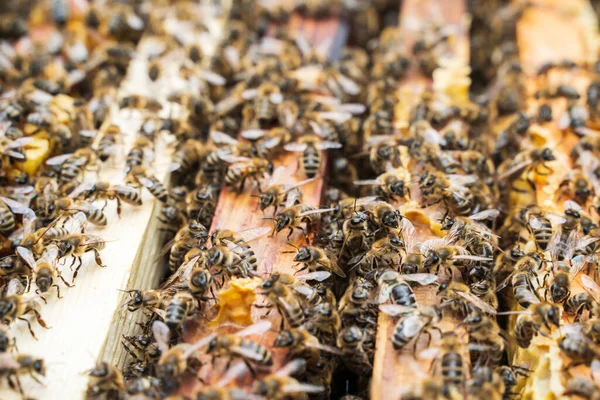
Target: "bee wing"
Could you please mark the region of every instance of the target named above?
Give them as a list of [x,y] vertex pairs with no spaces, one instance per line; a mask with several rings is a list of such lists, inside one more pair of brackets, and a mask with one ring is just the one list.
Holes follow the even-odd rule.
[[512,278],[514,274],[516,271],[512,271],[505,279],[505,280],[500,283],[496,288],[496,292],[499,292],[509,285],[512,281]]
[[337,275],[340,277],[345,278],[346,276],[345,272],[334,262],[331,262],[329,266],[332,271]]
[[431,128],[424,129],[424,130],[421,135],[423,139],[435,145],[442,146],[446,144],[446,141],[442,135],[436,130],[430,127]]
[[462,260],[481,261],[492,261],[493,259],[494,258],[477,256],[465,254],[466,255],[456,255],[451,258],[454,260]]
[[327,271],[315,271],[313,272],[308,273],[295,277],[299,280],[314,280],[320,282],[321,282],[327,279],[331,276],[331,273]]
[[408,281],[418,283],[423,286],[432,284],[438,281],[438,276],[434,274],[422,273],[417,273],[413,274],[406,274],[402,275],[402,278]]
[[494,220],[500,213],[498,210],[494,209],[489,209],[477,213],[472,215],[469,217],[471,220],[478,221],[489,219]]
[[249,140],[256,140],[263,137],[268,131],[269,130],[259,129],[247,129],[249,130],[244,130],[241,132],[241,136],[246,139]]
[[139,31],[143,30],[144,26],[144,22],[140,17],[135,14],[131,13],[130,12],[127,16],[126,20],[128,25],[133,29]]
[[335,210],[332,208],[327,208],[325,209],[320,209],[310,210],[299,214],[299,217],[302,217],[310,215],[325,213],[330,212]]
[[257,96],[258,92],[258,90],[256,89],[249,89],[244,91],[243,91],[241,95],[242,99],[246,100],[250,100],[255,98]]
[[94,186],[95,185],[91,182],[84,182],[79,185],[70,193],[68,197],[72,199],[75,198],[82,193],[91,190]]
[[238,355],[242,356],[242,358],[248,359],[256,361],[260,361],[264,359],[262,354],[247,348],[239,346],[231,346],[230,348],[232,352]]
[[361,114],[365,112],[367,108],[365,105],[358,103],[344,103],[337,107],[336,108],[344,112],[346,112],[355,115]]
[[215,111],[219,114],[226,114],[228,113],[234,109],[243,102],[241,98],[239,98],[236,96],[230,96],[218,102],[215,106]]
[[277,92],[270,94],[269,99],[270,101],[275,104],[280,104],[283,100],[283,96],[281,93]]
[[88,138],[96,138],[94,137],[98,136],[99,132],[98,130],[91,130],[87,129],[89,130],[80,130],[79,133],[80,135],[85,137]]
[[450,174],[448,175],[447,176],[448,180],[454,187],[459,188],[464,188],[477,182],[480,179],[476,176],[474,175],[464,175]]
[[352,114],[348,112],[336,111],[324,111],[326,112],[321,112],[317,113],[318,118],[322,119],[329,120],[339,123],[343,123],[350,119],[352,116]]
[[526,168],[534,162],[530,159],[527,160],[518,164],[514,166],[510,169],[498,176],[498,180],[503,180],[517,173],[517,172],[521,172]]
[[19,255],[29,266],[33,271],[35,271],[37,267],[36,261],[34,257],[32,252],[29,249],[19,246],[16,250]]
[[59,165],[63,164],[66,160],[70,158],[73,154],[72,153],[70,154],[63,154],[58,156],[52,157],[47,160],[46,161],[46,165],[52,166]]
[[298,373],[302,371],[306,368],[306,360],[298,358],[291,361],[278,370],[275,374],[277,376],[289,376]]
[[324,386],[310,384],[304,383],[291,383],[283,386],[282,391],[286,393],[320,393],[325,390]]
[[402,333],[407,337],[412,337],[418,334],[423,328],[425,324],[423,320],[417,315],[410,315],[403,319],[403,323],[402,327],[403,327]]
[[10,353],[1,353],[0,356],[0,368],[4,371],[19,370],[21,367],[20,363],[16,360],[14,355]]
[[33,143],[34,139],[30,137],[22,137],[14,140],[12,142],[5,146],[5,148],[9,149],[16,148],[20,148],[30,144]]
[[225,387],[230,383],[248,372],[248,368],[244,362],[238,362],[228,369],[227,370],[216,384],[217,387]]
[[231,164],[242,163],[246,163],[250,161],[251,161],[251,159],[246,157],[242,157],[236,156],[229,154],[223,154],[219,151],[218,155],[220,159],[226,162]]
[[23,204],[6,197],[0,196],[0,200],[4,202],[11,210],[13,213],[18,214],[31,215],[31,214],[35,215],[35,213],[30,208]]
[[83,227],[87,221],[87,219],[86,215],[82,212],[79,212],[75,214],[75,215],[68,219],[65,225],[66,230],[70,233],[80,233]]
[[571,209],[576,211],[581,214],[584,214],[585,212],[583,208],[576,202],[572,200],[566,200],[563,205],[565,210]]
[[262,320],[239,331],[234,334],[237,336],[260,335],[266,332],[270,329],[272,324],[271,321],[266,320]]
[[288,192],[299,187],[312,182],[314,181],[314,178],[310,178],[302,181],[291,184],[284,185],[283,190],[284,193]]
[[375,179],[370,179],[372,180],[358,180],[353,182],[354,185],[378,185],[380,184],[379,180]]
[[169,327],[162,321],[158,320],[155,320],[152,325],[153,334],[156,341],[157,345],[163,354],[168,351],[171,334]]
[[237,236],[246,242],[249,242],[258,238],[265,235],[271,231],[271,228],[267,227],[255,227],[257,228],[252,228],[238,232],[236,233],[236,237]]
[[360,86],[355,82],[341,73],[337,74],[336,75],[336,79],[337,81],[345,92],[350,95],[358,95],[360,92]]
[[282,139],[281,137],[270,137],[272,138],[264,139],[261,143],[261,147],[268,149],[272,149],[276,147],[281,143]]
[[106,240],[102,237],[97,235],[87,234],[86,233],[86,238],[85,242],[81,243],[82,246],[101,243],[106,243]]
[[209,344],[211,340],[212,340],[217,336],[216,332],[211,334],[199,340],[193,344],[192,344],[187,348],[183,354],[183,358],[187,358],[203,347]]
[[57,245],[51,245],[47,246],[44,252],[42,257],[49,263],[53,265],[55,265],[59,255],[59,249]]
[[385,284],[380,287],[380,288],[377,299],[377,303],[380,304],[384,303],[388,300],[392,290],[393,286]]
[[137,179],[139,183],[148,188],[151,188],[153,185],[154,187],[154,181],[151,179],[145,176],[136,176],[136,180]]
[[224,50],[224,54],[225,58],[230,65],[236,70],[239,68],[240,62],[240,58],[239,51],[235,48],[231,46],[227,46]]
[[284,207],[287,208],[294,206],[298,201],[301,201],[302,197],[302,192],[298,191],[300,190],[294,190],[296,191],[291,191],[287,194],[286,199],[286,201]]
[[528,221],[529,226],[534,229],[539,229],[543,227],[543,221],[536,217],[532,215],[533,216],[529,216]]
[[6,290],[6,296],[17,295],[23,294],[23,293],[25,289],[19,279],[15,278],[13,278],[8,282]]
[[25,155],[22,154],[18,152],[9,150],[5,149],[7,150],[3,150],[3,154],[4,154],[10,157],[21,160],[25,160],[26,159]]
[[307,146],[306,144],[302,143],[289,143],[284,146],[285,151],[286,150],[292,152],[303,152],[306,150]]
[[554,226],[563,224],[566,222],[566,218],[562,216],[550,213],[547,213],[546,215],[547,217]]
[[573,277],[577,276],[583,269],[585,267],[586,263],[586,257],[583,255],[579,255],[571,259],[571,264],[570,275]]
[[239,142],[235,139],[228,135],[222,132],[216,131],[211,131],[210,133],[210,137],[214,143],[219,144],[225,144],[233,146],[236,146]]
[[596,301],[600,301],[600,287],[592,278],[587,275],[581,275],[581,281],[582,287],[592,295]]
[[328,141],[321,141],[317,146],[318,150],[337,149],[341,148],[344,146],[340,143]]
[[226,79],[222,76],[214,72],[206,70],[201,70],[197,73],[202,79],[211,84],[217,86],[222,86],[226,84]]
[[462,297],[481,310],[491,315],[496,315],[497,311],[496,309],[478,297],[470,293],[461,291],[455,292]]
[[396,304],[380,304],[379,307],[380,311],[381,311],[391,316],[397,316],[406,313],[410,312],[414,312],[414,308],[409,307]]

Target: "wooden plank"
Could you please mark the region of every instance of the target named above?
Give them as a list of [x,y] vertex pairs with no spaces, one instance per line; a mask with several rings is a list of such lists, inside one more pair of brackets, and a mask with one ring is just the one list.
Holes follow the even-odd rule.
[[[533,96],[536,90],[540,89],[543,82],[533,74],[544,63],[553,61],[557,62],[567,59],[583,64],[592,62],[597,55],[598,23],[589,3],[582,0],[565,3],[549,0],[537,0],[534,7],[527,10],[517,24],[517,42],[524,71],[528,73],[527,85],[529,94],[529,109],[536,110],[539,103]],[[551,338],[536,336],[528,349],[518,349],[513,358],[513,363],[533,371],[520,390],[524,398],[567,398],[563,394],[568,375],[587,378],[591,376],[589,367],[583,366],[569,369],[568,374],[564,369],[570,362],[561,352],[557,344],[562,334],[555,329]],[[544,124],[540,131],[546,141],[543,145],[552,148],[558,161],[551,163],[553,172],[546,181],[536,182],[537,190],[537,203],[544,210],[561,215],[565,212],[562,201],[569,199],[568,195],[557,201],[560,183],[570,171],[580,169],[569,156],[573,147],[580,139],[570,130],[560,129],[557,122],[566,109],[566,100],[557,100],[550,103],[553,109],[554,121]],[[547,80],[553,82],[564,82],[575,87],[582,96],[580,104],[585,105],[585,91],[593,76],[586,70],[580,69],[574,72],[552,71]],[[578,278],[571,283],[571,296],[583,291]],[[563,313],[561,324],[572,323],[572,318]],[[587,204],[582,204],[584,210],[588,209]]]
[[[110,223],[102,230],[90,225],[88,232],[100,235],[107,240],[106,249],[101,252],[102,259],[107,268],[97,267],[91,254],[84,255],[83,266],[72,289],[62,288],[63,299],[58,300],[54,295],[48,296],[48,304],[42,307],[41,313],[50,328],[46,330],[34,324],[34,329],[39,340],[33,340],[24,324],[18,323],[13,325],[12,332],[17,338],[19,352],[43,357],[47,365],[47,372],[43,387],[26,376],[21,379],[27,396],[45,399],[58,398],[83,399],[88,377],[84,372],[94,366],[97,360],[103,359],[110,362],[122,360],[121,335],[134,329],[137,316],[126,312],[121,306],[126,295],[116,289],[137,288],[142,289],[156,287],[164,272],[155,259],[163,239],[158,229],[157,215],[159,210],[153,197],[145,188],[142,193],[143,204],[140,208],[124,205],[121,218],[117,217],[115,204],[110,204],[104,211]],[[163,109],[158,115],[165,118],[171,109],[166,100],[167,95],[177,88],[184,89],[187,85],[178,75],[179,59],[165,59],[164,78],[152,84],[147,76],[147,56],[142,49],[146,48],[144,38],[140,43],[135,59],[130,64],[127,77],[118,91],[117,100],[127,95],[137,94],[154,98],[163,103]],[[120,110],[115,103],[111,110],[108,122],[119,125],[122,132],[122,155],[117,157],[116,163],[102,166],[99,178],[113,184],[122,184],[124,180],[124,156],[132,145],[143,121],[148,116],[135,111]],[[156,144],[153,171],[158,180],[164,181],[171,154],[168,144],[164,140]],[[20,395],[3,386],[0,397],[4,399],[21,399]],[[219,32],[222,28],[222,21],[209,22],[213,31]],[[66,266],[62,274],[68,282],[72,279],[72,273]],[[207,47],[208,55],[212,51],[211,42]],[[87,179],[95,179],[94,173],[88,174]]]
[[[258,206],[258,200],[255,196],[255,190],[248,189],[248,185],[241,193],[224,186],[221,192],[210,231],[229,229],[235,232],[262,226],[274,227],[272,221],[265,221],[263,217],[271,217],[271,211],[263,213]],[[305,245],[305,239],[301,231],[296,231],[288,240],[286,230],[277,235],[261,237],[251,243],[258,261],[258,275],[265,276],[271,272],[294,274],[294,253],[284,253],[294,248],[289,245],[300,246]],[[294,13],[288,25],[291,32],[305,37],[309,43],[316,45],[330,38],[334,39],[329,52],[344,44],[347,32],[339,20],[332,18],[318,21],[303,19]],[[312,182],[302,186],[303,203],[316,208],[320,207],[327,165],[327,154],[322,152],[322,163],[320,171]],[[300,170],[298,154],[286,153],[277,157],[273,162],[275,168],[284,167],[285,182],[291,184],[307,179]],[[285,350],[272,348],[281,318],[277,312],[271,312],[268,317],[274,327],[256,340],[273,352],[274,372],[283,365]],[[215,383],[223,373],[227,360],[222,360],[215,363],[207,362],[199,372],[199,377],[207,383]],[[211,328],[203,323],[197,332],[190,332],[185,339],[190,342],[210,332]],[[265,309],[253,308],[251,316],[254,322],[265,318]],[[191,381],[181,390],[186,394],[191,394],[197,386],[197,381]]]
[[[391,340],[397,319],[379,312],[375,355],[371,388],[371,400],[399,398],[401,394],[413,389],[418,390],[418,383],[422,381],[424,376],[431,373],[431,359],[419,359],[412,354],[412,344],[400,353],[394,349]],[[454,57],[465,65],[468,65],[469,56],[468,31],[462,23],[466,13],[466,2],[462,0],[442,1],[430,0],[426,1],[409,0],[403,2],[400,17],[400,29],[404,36],[407,49],[411,49],[417,37],[419,29],[425,28],[430,23],[455,26],[459,29],[452,43]],[[420,93],[432,85],[431,80],[425,78],[413,67],[412,72],[400,84],[400,92],[405,94],[407,89],[412,95],[413,105],[418,101]],[[438,305],[437,287],[416,287],[414,290],[418,306],[427,306]],[[430,228],[416,224],[416,243],[439,237]],[[444,212],[441,206],[427,208],[422,211],[432,221],[436,221]],[[444,332],[455,330],[458,322],[453,318],[445,317],[438,325]],[[417,345],[417,349],[424,349],[428,343],[424,334]],[[420,204],[417,193],[411,189],[411,196],[416,204]],[[395,125],[406,126],[409,121],[395,121]],[[438,340],[436,336],[430,345],[435,346]],[[419,208],[418,205],[409,209]]]

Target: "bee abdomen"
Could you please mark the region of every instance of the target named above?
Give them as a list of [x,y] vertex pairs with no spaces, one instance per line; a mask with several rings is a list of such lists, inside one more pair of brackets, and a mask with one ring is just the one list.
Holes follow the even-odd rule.
[[14,216],[6,207],[2,207],[0,211],[0,232],[4,232],[2,233],[13,231],[15,228],[15,221]]
[[403,283],[399,283],[401,284],[396,285],[392,288],[391,295],[392,300],[394,304],[396,304],[408,307],[416,307],[416,299],[411,287]]
[[315,148],[311,146],[304,151],[303,158],[303,164],[306,176],[309,178],[312,178],[316,176],[319,170],[321,162],[319,151]]
[[461,356],[458,353],[452,352],[443,355],[441,362],[442,375],[446,386],[461,386],[463,379],[463,361]]
[[96,209],[89,211],[87,214],[88,221],[89,221],[94,224],[100,226],[106,226],[107,224],[107,218],[105,214],[103,213],[101,209]]

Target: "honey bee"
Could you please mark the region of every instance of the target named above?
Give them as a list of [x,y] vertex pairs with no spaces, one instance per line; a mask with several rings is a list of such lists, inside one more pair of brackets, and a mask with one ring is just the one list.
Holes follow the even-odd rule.
[[[290,230],[287,236],[288,241],[295,229],[299,229],[303,232],[305,237],[307,237],[314,224],[315,215],[331,211],[331,209],[315,209],[309,206],[301,204],[296,204],[285,208],[275,216],[274,220],[275,222],[273,233],[274,234],[278,233],[287,228]],[[299,224],[306,223],[306,230]]]
[[505,347],[505,343],[503,338],[500,334],[500,328],[494,318],[479,312],[471,312],[463,321],[459,326],[464,326],[469,334],[469,348],[472,362],[487,365],[497,365],[501,360]]
[[[455,391],[462,392],[465,384],[465,361],[460,350],[463,345],[461,338],[453,331],[442,333],[440,348],[431,348],[430,350],[437,355],[434,367],[436,372],[439,371],[443,384],[442,391],[446,397],[450,396]],[[425,354],[430,349],[422,351],[419,357],[426,358]]]
[[376,192],[383,200],[396,201],[400,199],[409,200],[410,198],[410,188],[411,178],[410,173],[405,169],[400,167],[391,171],[381,174],[374,180],[362,180],[354,181],[354,185],[376,185]]
[[159,112],[162,108],[162,104],[157,100],[152,98],[146,97],[139,95],[130,95],[122,98],[119,102],[119,109],[143,110],[155,113]]
[[118,125],[110,124],[104,131],[100,140],[98,144],[98,158],[103,162],[107,161],[110,157],[114,155],[117,149],[117,143],[121,135],[121,131]]
[[15,278],[8,282],[5,294],[0,299],[0,318],[5,325],[9,325],[18,319],[19,320],[26,322],[30,333],[34,339],[37,339],[31,327],[30,321],[23,317],[31,312],[35,317],[41,327],[48,328],[45,322],[42,318],[38,310],[40,306],[35,297],[27,298],[23,295],[24,290],[23,286],[19,280]]
[[[309,179],[291,184],[277,183],[282,181],[282,175],[284,171],[284,167],[277,167],[274,171],[270,181],[270,185],[263,191],[262,190],[259,196],[259,208],[263,211],[272,206],[275,209],[274,213],[276,214],[278,208],[287,203],[288,196],[289,192],[313,181],[313,179]],[[295,198],[301,200],[297,194],[295,194]]]
[[146,187],[155,198],[163,203],[166,203],[168,199],[168,192],[164,185],[154,176],[148,172],[144,166],[134,166],[127,174],[126,183],[139,187],[142,186]]
[[276,372],[268,375],[261,379],[254,382],[252,389],[252,394],[270,399],[279,400],[289,399],[292,400],[307,400],[309,394],[322,392],[326,389],[321,386],[313,385],[299,382],[290,376],[303,371],[306,365],[305,361],[301,359],[297,359],[291,361]]
[[134,312],[142,308],[149,309],[160,308],[164,297],[160,291],[156,290],[148,290],[144,291],[136,290],[129,290],[125,292],[130,296],[128,301],[123,304],[130,312]]
[[31,218],[35,217],[35,213],[30,208],[25,205],[13,200],[6,197],[0,196],[0,233],[6,235],[14,231],[16,226],[15,218],[15,214],[22,214]]
[[[222,246],[224,245],[232,249],[238,254],[242,261],[248,263],[251,271],[256,271],[258,266],[256,257],[254,252],[248,243],[249,242],[257,239],[269,232],[271,228],[265,227],[259,227],[239,232],[234,232],[230,230],[218,230],[213,232],[211,236],[211,241],[214,246]],[[209,257],[215,257],[215,253],[209,251]],[[213,263],[215,265],[220,265],[225,263],[217,261]],[[216,257],[223,257],[226,255],[222,254]]]
[[32,280],[35,282],[38,288],[37,292],[45,293],[49,291],[51,287],[55,287],[57,290],[57,295],[60,299],[60,289],[57,283],[57,278],[60,278],[67,287],[73,286],[67,283],[57,269],[56,264],[58,258],[59,250],[57,246],[53,245],[46,246],[46,248],[42,257],[36,261],[32,253],[29,249],[22,247],[17,247],[17,252],[30,267],[33,272]]
[[246,336],[255,335],[261,335],[270,329],[271,325],[271,321],[260,321],[233,334],[217,335],[208,342],[207,354],[213,354],[213,359],[217,357],[238,357],[242,359],[251,371],[254,371],[253,366],[267,367],[272,365],[273,361],[271,353],[267,348],[251,340],[246,338]]
[[450,175],[445,175],[440,172],[429,172],[422,175],[419,180],[419,184],[423,197],[423,202],[422,207],[425,208],[443,202],[447,209],[458,215],[469,215],[477,212],[480,205],[471,190],[467,188],[467,185],[474,184],[476,180],[474,176]]
[[44,377],[46,373],[46,366],[43,359],[34,357],[29,355],[21,354],[14,355],[9,353],[2,353],[0,356],[0,375],[7,378],[10,387],[14,389],[15,385],[12,380],[13,377],[16,382],[16,387],[20,394],[24,396],[24,392],[21,383],[19,379],[19,375],[27,374],[29,376],[39,384],[43,384],[38,377],[40,376]]
[[52,167],[56,166],[60,166],[60,174],[59,183],[68,183],[69,181],[76,180],[83,172],[87,168],[95,167],[97,162],[98,156],[95,150],[88,148],[77,149],[73,154],[64,154],[50,158],[46,162],[47,165]]
[[339,143],[323,141],[318,137],[313,135],[302,136],[297,143],[289,143],[284,146],[285,150],[295,152],[302,152],[302,167],[306,176],[310,179],[316,176],[321,168],[322,159],[321,156],[320,151],[330,149],[337,149],[343,146]]
[[321,356],[321,352],[332,354],[340,354],[339,350],[334,347],[321,344],[318,338],[312,335],[307,329],[300,327],[280,331],[276,338],[273,346],[276,348],[284,348],[288,350],[286,357],[287,360],[300,358],[306,360],[308,366],[313,366],[318,363]]
[[255,181],[260,189],[260,179],[265,177],[265,175],[273,173],[273,165],[270,161],[259,158],[238,157],[229,155],[221,155],[220,158],[225,161],[231,164],[228,169],[225,178],[226,185],[233,186],[239,183],[238,191],[242,191],[246,180],[250,178],[255,180]]
[[142,206],[142,200],[138,191],[131,187],[123,185],[116,185],[112,186],[107,182],[100,181],[93,184],[89,183],[89,184],[84,183],[76,192],[70,194],[70,197],[77,197],[79,190],[84,198],[90,201],[104,200],[105,204],[102,208],[103,211],[109,200],[116,200],[117,204],[117,214],[121,216],[122,202],[132,205],[138,206]]
[[442,268],[444,268],[451,273],[452,266],[460,266],[474,262],[488,262],[494,260],[490,257],[484,257],[471,255],[464,247],[450,244],[447,239],[433,239],[423,243],[423,248],[425,252],[424,266],[430,270],[436,273]]
[[197,300],[189,293],[185,291],[176,292],[172,298],[167,301],[162,302],[164,312],[158,312],[163,318],[167,326],[173,331],[179,330],[183,324],[198,307]]
[[592,400],[596,400],[600,399],[600,389],[597,385],[592,379],[585,377],[573,377],[567,381],[564,394],[567,396],[576,396]]
[[240,400],[245,398],[249,395],[241,389],[236,387],[226,386],[247,372],[247,366],[243,363],[237,363],[228,369],[217,383],[213,385],[203,387],[200,391],[195,394],[197,400],[234,400],[238,399]]
[[393,333],[392,342],[394,349],[400,351],[413,340],[415,345],[414,351],[418,342],[418,338],[423,334],[427,334],[430,342],[432,336],[431,331],[436,331],[441,335],[441,331],[436,325],[442,318],[442,313],[440,309],[436,307],[416,307],[418,308],[407,307],[397,304],[382,304],[379,307],[382,312],[392,316],[400,316]]
[[90,380],[87,388],[86,395],[93,398],[105,395],[107,396],[120,394],[125,390],[125,380],[120,370],[116,367],[105,362],[98,362],[94,368],[89,372]]
[[318,247],[312,246],[303,246],[298,248],[293,260],[294,262],[303,263],[304,267],[298,270],[298,272],[308,269],[309,272],[320,271],[325,271],[332,272],[343,278],[347,276],[342,269],[337,265],[337,261],[329,256],[326,251]]
[[[172,163],[169,168],[169,172],[179,171],[177,170],[186,171],[190,170],[193,166],[197,165],[204,156],[206,151],[205,148],[201,142],[195,139],[189,139],[182,144],[178,151],[177,150],[173,156]],[[217,160],[216,164],[218,164]]]
[[402,156],[400,151],[400,147],[396,141],[391,139],[386,135],[381,135],[379,136],[369,136],[366,140],[369,145],[369,161],[371,166],[375,172],[381,174],[402,166]]
[[496,315],[497,311],[489,304],[472,293],[470,287],[462,282],[454,281],[449,281],[451,282],[441,284],[439,288],[438,293],[440,300],[440,307],[450,307],[451,310],[465,316],[469,314],[473,310],[477,310],[492,315]]
[[379,287],[378,304],[384,303],[389,300],[393,304],[403,306],[409,308],[417,308],[416,298],[409,283],[417,283],[422,286],[433,284],[437,282],[438,276],[431,274],[401,274],[394,270],[390,269],[384,269],[379,271],[374,275]]
[[539,334],[545,336],[549,336],[551,331],[551,325],[558,327],[560,326],[560,307],[546,303],[539,302],[530,305],[526,311],[520,312],[516,322],[514,333],[518,345],[523,348],[528,348],[534,335]]
[[180,266],[187,252],[194,248],[199,248],[204,246],[208,239],[208,231],[204,225],[194,220],[191,220],[181,228],[179,230],[173,239],[165,244],[159,256],[163,255],[170,251],[169,262],[170,269],[173,271]]
[[369,340],[370,333],[354,325],[352,325],[342,329],[337,336],[337,345],[341,350],[341,356],[344,363],[350,370],[361,376],[369,376],[372,371],[372,356],[365,347],[367,345],[366,341]]
[[496,291],[500,291],[511,282],[513,287],[513,292],[518,303],[524,308],[529,308],[531,305],[540,303],[540,299],[534,287],[532,280],[537,278],[536,272],[540,267],[542,260],[537,253],[529,253],[529,254],[519,259],[516,264],[513,272],[497,287]]
[[353,268],[357,268],[358,275],[368,277],[380,270],[381,267],[395,265],[399,263],[400,259],[400,253],[403,248],[404,243],[399,238],[387,236],[374,242],[366,252],[361,253],[349,260],[347,264]]
[[473,372],[473,377],[467,381],[467,392],[470,397],[478,399],[486,399],[501,400],[505,392],[505,384],[499,372],[490,367],[486,366],[476,368]]
[[251,89],[247,90],[242,93],[242,99],[247,101],[252,99],[252,104],[251,108],[246,107],[245,110],[251,111],[252,118],[246,117],[247,122],[256,121],[259,127],[265,127],[275,119],[277,115],[277,107],[283,100],[283,96],[278,86],[273,83],[265,82],[256,89]]
[[153,152],[153,148],[154,144],[151,140],[144,136],[138,135],[129,152],[127,155],[125,163],[126,167],[126,172],[129,172],[133,168],[137,166],[143,166],[145,160],[152,160],[154,157]]
[[553,172],[553,169],[548,166],[547,163],[557,160],[552,150],[547,147],[530,150],[525,150],[517,154],[512,158],[506,160],[500,164],[497,170],[498,178],[500,180],[513,180],[527,172],[534,172],[535,174],[543,176],[548,175]]

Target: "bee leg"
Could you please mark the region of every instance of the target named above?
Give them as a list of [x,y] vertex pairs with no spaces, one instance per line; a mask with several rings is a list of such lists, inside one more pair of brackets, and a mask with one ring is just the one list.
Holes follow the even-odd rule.
[[45,386],[43,382],[38,379],[33,373],[31,370],[29,374],[32,379],[42,386]]
[[30,321],[24,318],[20,317],[18,317],[18,319],[26,322],[28,327],[28,329],[30,333],[35,340],[39,340],[36,336],[31,326],[31,325]]
[[130,355],[136,360],[140,360],[136,353],[127,346],[125,342],[122,342],[122,345],[125,351]]
[[67,287],[73,287],[74,285],[72,283],[70,284],[67,282],[66,281],[62,276],[63,275],[58,275],[58,276]]
[[107,267],[103,264],[101,259],[100,254],[98,250],[94,249],[95,263],[96,261],[97,265],[103,268]]
[[59,299],[63,297],[60,294],[60,287],[56,284],[52,286],[55,287],[57,291],[57,298],[59,298]]
[[249,361],[244,359],[244,363],[245,363],[248,369],[251,373],[254,379],[256,379],[257,375],[255,368],[251,365]]
[[[14,376],[16,384],[17,390],[23,395],[24,395],[24,391],[23,391],[21,383],[19,378],[18,375],[15,374]],[[10,382],[9,380],[9,384],[10,386]]]
[[289,232],[287,236],[287,240],[289,240],[293,233],[294,229],[295,228],[291,227],[289,228]]

